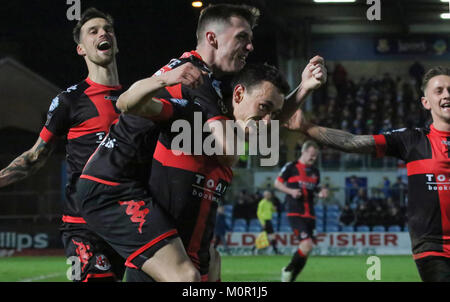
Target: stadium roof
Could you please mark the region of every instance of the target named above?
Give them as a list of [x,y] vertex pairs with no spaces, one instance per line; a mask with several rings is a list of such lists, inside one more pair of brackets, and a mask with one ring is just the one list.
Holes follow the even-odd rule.
[[8,127],[13,127],[34,132],[38,132],[43,125],[45,114],[49,107],[51,100],[60,92],[59,88],[42,77],[21,64],[12,58],[5,58],[0,60],[0,90],[0,105],[4,108],[8,108],[8,110],[2,110],[0,114],[0,129]]
[[307,23],[311,28],[311,33],[353,33],[357,32],[388,33],[410,34],[411,33],[426,33],[430,34],[441,33],[450,33],[450,20],[444,20],[440,18],[441,13],[450,13],[449,3],[441,2],[441,0],[386,0],[380,1],[381,5],[381,21],[368,21],[366,13],[371,5],[366,4],[367,0],[357,0],[353,3],[340,3],[336,4],[324,3],[316,3],[312,0],[280,0],[278,1],[265,1],[266,5],[271,6],[271,9],[277,17],[282,19],[289,24],[303,24]]

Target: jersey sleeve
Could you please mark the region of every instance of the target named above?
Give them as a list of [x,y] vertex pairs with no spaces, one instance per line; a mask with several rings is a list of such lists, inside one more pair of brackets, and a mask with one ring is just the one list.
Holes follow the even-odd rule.
[[40,133],[40,137],[47,143],[55,137],[65,136],[69,132],[71,125],[70,106],[67,98],[64,94],[60,94],[52,100],[50,107],[47,113],[47,119],[45,125]]
[[290,169],[291,163],[286,163],[280,172],[277,178],[277,181],[284,184],[289,178],[290,176]]
[[407,157],[410,147],[414,145],[414,142],[417,138],[419,133],[418,130],[408,129],[405,128],[401,129],[395,130],[374,136],[376,147],[376,153],[377,157],[390,156],[399,158],[403,160],[407,160]]

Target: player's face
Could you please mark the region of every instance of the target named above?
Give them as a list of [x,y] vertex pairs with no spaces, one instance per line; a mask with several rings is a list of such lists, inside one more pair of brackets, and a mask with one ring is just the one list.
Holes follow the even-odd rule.
[[113,27],[108,21],[102,18],[94,18],[85,23],[81,28],[80,35],[80,43],[77,48],[78,54],[84,56],[88,60],[100,66],[108,66],[115,58],[115,56],[118,52],[116,40]]
[[450,76],[444,75],[440,75],[434,77],[430,79],[428,83],[425,91],[425,95],[422,99],[422,104],[426,109],[431,111],[432,116],[434,122],[444,122],[450,125]]
[[302,151],[301,160],[302,162],[307,165],[313,165],[317,159],[319,154],[319,150],[314,147],[315,146],[311,146],[308,148],[303,152]]
[[247,89],[243,86],[239,84],[234,88],[233,97],[233,112],[235,119],[247,123],[250,121],[256,121],[263,120],[268,123],[279,114],[284,103],[284,96],[275,85],[267,81],[262,81],[259,85],[254,85],[251,89]]
[[252,30],[248,22],[239,17],[230,17],[230,25],[227,26],[217,34],[217,54],[215,60],[215,67],[224,73],[235,73],[241,70],[245,66],[247,57],[252,50],[253,52],[253,46],[252,41],[253,35]]

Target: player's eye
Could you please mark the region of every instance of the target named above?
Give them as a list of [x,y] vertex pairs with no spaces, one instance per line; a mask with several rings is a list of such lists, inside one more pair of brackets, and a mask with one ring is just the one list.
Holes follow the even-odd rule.
[[260,110],[267,111],[269,108],[270,107],[266,104],[260,104],[259,107]]

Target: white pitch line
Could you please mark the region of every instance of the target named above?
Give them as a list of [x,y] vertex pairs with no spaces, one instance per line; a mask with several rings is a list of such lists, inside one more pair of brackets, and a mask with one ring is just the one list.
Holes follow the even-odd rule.
[[64,273],[51,273],[53,274],[42,275],[34,277],[24,279],[17,281],[20,282],[33,282],[48,279],[58,277],[65,275]]

